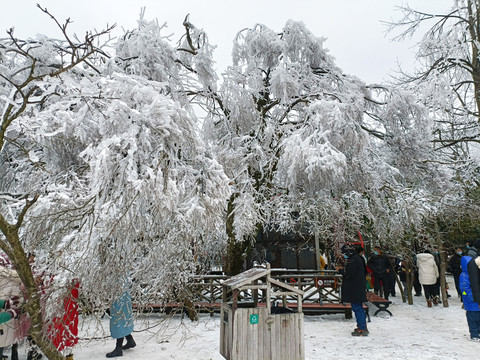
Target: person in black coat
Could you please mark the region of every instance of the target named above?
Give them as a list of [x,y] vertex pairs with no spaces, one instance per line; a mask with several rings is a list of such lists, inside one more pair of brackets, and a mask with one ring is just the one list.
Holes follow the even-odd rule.
[[462,248],[458,247],[455,252],[451,257],[449,260],[448,266],[448,270],[452,275],[454,279],[455,287],[459,298],[461,299],[461,293],[459,283],[459,279],[461,272],[462,274],[461,264],[461,260],[463,253],[463,252]]
[[390,272],[391,266],[388,257],[384,254],[379,246],[374,246],[374,253],[370,257],[367,264],[373,273],[373,277],[374,293],[378,295],[383,286],[383,297],[388,301],[389,293]]
[[390,262],[390,267],[391,271],[389,271],[389,293],[391,297],[396,297],[396,284],[397,278],[396,273],[400,266],[401,261],[399,260],[401,259],[396,256],[386,254],[388,255],[386,255]]
[[414,280],[413,285],[415,292],[414,296],[420,297],[421,295],[422,297],[422,286],[420,283],[419,279],[419,275],[417,261],[416,254],[414,253],[411,255],[413,256],[414,268]]
[[[475,255],[469,262],[467,266],[468,275],[470,280],[470,286],[472,291],[473,301],[480,304],[480,257]],[[474,248],[478,251],[480,251],[480,240],[477,240],[474,244]]]
[[366,296],[366,269],[364,260],[352,246],[348,245],[344,245],[341,250],[345,258],[345,267],[343,268],[337,267],[337,269],[343,276],[341,291],[342,302],[351,304],[352,311],[354,312],[357,323],[357,328],[352,332],[352,336],[368,336],[369,333],[366,324],[366,316],[362,304],[367,301]]

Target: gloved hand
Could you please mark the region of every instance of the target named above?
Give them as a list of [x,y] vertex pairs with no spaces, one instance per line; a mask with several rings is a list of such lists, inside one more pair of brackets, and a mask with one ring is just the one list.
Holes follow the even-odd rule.
[[4,307],[5,309],[9,309],[18,307],[18,306],[20,302],[20,298],[17,296],[12,296],[11,298],[5,301]]

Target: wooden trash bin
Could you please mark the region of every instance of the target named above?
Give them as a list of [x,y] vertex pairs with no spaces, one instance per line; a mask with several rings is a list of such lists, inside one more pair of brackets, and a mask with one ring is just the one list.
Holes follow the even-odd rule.
[[[304,345],[304,315],[302,311],[302,299],[304,292],[287,284],[270,277],[271,270],[268,265],[267,268],[257,267],[250,269],[223,282],[223,297],[221,309],[220,353],[226,360],[304,360],[305,356]],[[297,305],[297,313],[285,307],[272,306],[272,302],[282,298],[284,306],[291,297],[296,297]],[[262,296],[258,298],[261,291]]]

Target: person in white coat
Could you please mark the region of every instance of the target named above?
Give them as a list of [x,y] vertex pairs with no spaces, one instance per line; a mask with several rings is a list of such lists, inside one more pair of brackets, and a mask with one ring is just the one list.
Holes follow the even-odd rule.
[[426,298],[428,307],[432,307],[433,302],[436,306],[438,303],[438,296],[436,293],[435,286],[437,282],[439,275],[438,267],[432,254],[428,252],[417,254],[417,263],[419,274],[419,282],[423,285],[425,297]]

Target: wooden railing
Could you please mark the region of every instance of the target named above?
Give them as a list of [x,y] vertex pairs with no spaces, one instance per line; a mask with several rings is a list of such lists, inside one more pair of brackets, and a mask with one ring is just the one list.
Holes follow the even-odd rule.
[[[341,276],[334,271],[291,270],[285,269],[272,269],[272,278],[284,282],[305,292],[303,299],[303,303],[336,303],[340,302]],[[192,297],[195,302],[210,303],[222,303],[222,282],[230,277],[223,275],[207,275],[209,274],[192,277],[189,287]],[[240,295],[244,301],[248,301],[252,295],[248,292],[242,292]],[[259,294],[261,299],[266,298],[260,289]],[[294,300],[293,298],[286,300]]]
[[[334,271],[330,270],[321,271],[309,270],[272,269],[271,277],[279,281],[284,282],[305,292],[302,302],[306,308],[324,307],[329,304],[340,304],[341,299],[341,295],[340,291],[341,287],[342,276]],[[205,310],[211,312],[219,311],[223,300],[223,281],[229,279],[229,276],[216,274],[206,274],[191,277],[183,297],[141,306],[142,311],[154,311],[189,310],[185,308],[194,307],[197,311]],[[272,295],[272,301],[279,305],[286,303],[296,302],[298,300],[291,296],[278,296]],[[254,301],[252,292],[247,291],[240,291],[238,295],[242,302],[246,303]],[[265,290],[258,290],[258,303],[265,303],[266,295]]]

